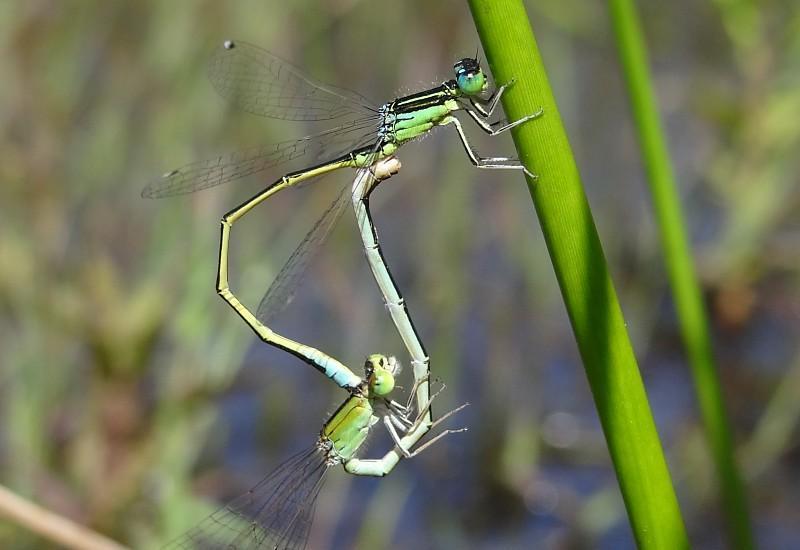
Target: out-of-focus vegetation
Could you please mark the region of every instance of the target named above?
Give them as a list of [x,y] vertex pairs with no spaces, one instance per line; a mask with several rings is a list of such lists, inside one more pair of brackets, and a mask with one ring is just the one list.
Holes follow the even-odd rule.
[[662,256],[671,289],[671,295],[679,325],[685,354],[692,376],[698,411],[705,430],[706,444],[712,461],[719,494],[719,504],[724,513],[730,547],[739,550],[752,550],[755,544],[746,493],[734,446],[732,432],[714,354],[707,309],[695,267],[688,229],[661,119],[642,26],[635,0],[609,0],[608,5],[615,41],[618,47],[621,70],[625,81],[651,197],[652,206],[661,241]]
[[[4,3],[0,13],[0,484],[134,547],[153,547],[195,523],[218,501],[244,491],[289,453],[311,443],[326,416],[344,396],[330,382],[294,358],[261,345],[213,292],[219,216],[266,181],[262,178],[180,199],[151,202],[138,198],[141,187],[159,173],[191,160],[307,133],[308,126],[278,123],[229,110],[205,79],[205,61],[225,37],[247,39],[294,61],[318,78],[353,88],[378,101],[447,79],[453,59],[473,53],[478,42],[466,5],[437,2],[88,2]],[[381,480],[363,480],[332,471],[319,502],[310,548],[399,548],[630,547],[633,542],[578,355],[524,185],[517,175],[474,171],[449,131],[402,150],[403,171],[377,191],[372,202],[384,249],[432,357],[432,370],[449,384],[438,410],[468,400],[473,405],[456,419],[471,431],[449,438]],[[798,248],[800,105],[800,14],[792,0],[717,2],[640,3],[659,95],[711,321],[719,367],[750,492],[757,539],[764,548],[787,546],[798,534],[797,394],[800,390]],[[604,5],[561,1],[528,6],[612,269],[693,542],[704,549],[722,546],[722,528],[708,459],[668,289]],[[369,352],[402,353],[365,264],[353,224],[346,219],[314,265],[291,308],[277,321],[280,330],[358,367]],[[239,293],[252,304],[346,175],[277,198],[237,228],[232,276]],[[41,548],[48,544],[0,518],[0,547]],[[491,154],[510,150],[510,141],[473,134],[477,147]],[[369,450],[380,451],[386,443],[379,436]]]

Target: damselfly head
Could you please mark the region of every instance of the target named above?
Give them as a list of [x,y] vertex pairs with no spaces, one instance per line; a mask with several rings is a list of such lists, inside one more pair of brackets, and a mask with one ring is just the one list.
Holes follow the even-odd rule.
[[454,69],[456,78],[456,82],[460,91],[466,95],[470,96],[477,95],[485,91],[488,87],[488,80],[482,70],[477,58],[464,58],[454,64]]
[[366,359],[365,366],[365,373],[370,394],[380,396],[388,395],[395,388],[395,382],[394,375],[399,371],[399,364],[394,357],[389,357],[379,354],[373,354]]

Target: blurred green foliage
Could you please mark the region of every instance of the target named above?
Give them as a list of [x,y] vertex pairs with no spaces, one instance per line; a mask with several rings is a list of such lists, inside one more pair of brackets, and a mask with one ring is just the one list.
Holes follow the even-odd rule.
[[[261,178],[181,199],[150,202],[139,198],[140,189],[151,177],[188,161],[306,133],[308,129],[230,111],[203,77],[209,52],[224,38],[244,38],[289,59],[319,78],[352,88],[378,101],[447,79],[453,59],[473,53],[478,42],[466,5],[415,1],[128,2],[0,2],[0,484],[134,547],[152,548],[198,521],[218,501],[247,489],[282,458],[312,442],[324,418],[344,396],[314,370],[259,343],[214,293],[219,216],[258,188]],[[632,540],[579,359],[522,181],[518,176],[474,171],[448,131],[402,150],[403,171],[376,192],[372,204],[386,255],[431,354],[433,371],[449,384],[439,409],[468,400],[473,404],[458,420],[471,428],[401,466],[385,480],[357,480],[333,471],[319,502],[311,548],[358,548],[630,547]],[[800,136],[800,16],[792,0],[718,1],[711,4],[641,2],[656,81],[711,318],[724,387],[738,441],[745,444],[757,538],[765,549],[797,537],[797,406],[785,395],[797,386],[800,295],[797,273],[798,140]],[[528,6],[609,258],[693,540],[699,548],[721,544],[721,527],[707,482],[711,477],[652,222],[607,18],[599,4],[547,0]],[[277,327],[358,367],[369,352],[402,352],[371,279],[350,220],[343,221]],[[324,182],[277,199],[242,224],[235,238],[233,281],[249,304],[256,300],[336,187]],[[0,547],[45,549],[48,544],[0,518]],[[485,140],[475,132],[479,151],[510,151],[510,141]]]

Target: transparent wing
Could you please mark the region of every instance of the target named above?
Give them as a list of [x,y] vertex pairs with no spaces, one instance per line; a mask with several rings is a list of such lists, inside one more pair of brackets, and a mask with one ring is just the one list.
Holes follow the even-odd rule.
[[333,149],[344,150],[346,143],[352,149],[356,148],[371,136],[376,136],[375,131],[378,118],[370,115],[306,137],[274,143],[224,155],[215,158],[194,162],[164,174],[161,178],[152,181],[141,191],[144,198],[160,198],[190,193],[215,186],[261,172],[267,169],[300,157],[308,156],[316,161]]
[[263,49],[245,42],[227,40],[212,58],[209,67],[209,77],[216,90],[234,105],[248,112],[271,118],[300,121],[314,121],[329,120],[348,115],[378,112],[379,108],[361,95],[345,89],[318,82],[291,65]]
[[[255,316],[263,323],[268,325],[275,316],[284,310],[293,299],[295,290],[304,277],[308,265],[330,234],[350,202],[350,185],[345,185],[336,198],[310,230],[280,270],[260,302]],[[376,160],[378,144],[372,152],[373,160]],[[360,170],[368,170],[371,168],[364,168]]]
[[310,262],[330,234],[350,202],[350,187],[345,184],[336,198],[314,225],[291,255],[278,273],[260,302],[255,316],[263,323],[268,325],[272,319],[286,308],[294,297],[294,292],[303,278]]
[[280,465],[251,490],[230,502],[178,539],[168,544],[164,549],[221,550],[265,549],[274,550],[304,550],[306,545],[314,513],[316,502],[327,468],[324,454],[315,447],[297,454]]

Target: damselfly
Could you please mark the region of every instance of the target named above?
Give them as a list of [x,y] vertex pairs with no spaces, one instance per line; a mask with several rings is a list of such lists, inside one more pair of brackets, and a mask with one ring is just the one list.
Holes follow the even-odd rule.
[[378,161],[390,158],[401,145],[423,136],[436,127],[453,125],[471,161],[478,168],[519,170],[533,177],[526,167],[511,157],[480,157],[470,144],[455,113],[463,110],[488,135],[497,135],[541,115],[541,110],[511,123],[488,122],[508,84],[500,85],[491,94],[489,80],[476,58],[464,58],[454,64],[454,78],[428,90],[394,99],[381,105],[374,104],[359,94],[336,86],[320,83],[265,50],[244,42],[226,41],[211,60],[210,79],[217,91],[234,105],[252,113],[272,118],[299,121],[338,121],[334,127],[315,134],[193,163],[167,173],[144,188],[143,197],[157,198],[194,192],[257,173],[299,157],[326,158],[306,168],[286,174],[257,194],[223,216],[217,290],[263,341],[292,353],[322,372],[343,388],[354,388],[361,379],[339,361],[326,353],[283,336],[266,327],[268,320],[285,306],[311,254],[327,236],[345,208],[349,197],[344,191],[314,226],[280,271],[260,302],[254,315],[230,289],[228,278],[228,254],[231,229],[234,223],[262,202],[280,191],[341,168],[368,171]]
[[[252,489],[209,516],[197,526],[165,547],[174,550],[179,548],[198,550],[226,549],[303,550],[306,545],[313,518],[315,503],[329,467],[342,464],[347,472],[356,475],[385,476],[397,463],[379,459],[358,459],[355,455],[365,442],[371,428],[382,419],[397,447],[408,448],[397,433],[413,433],[423,421],[427,410],[412,412],[411,396],[405,406],[388,398],[394,388],[398,365],[394,358],[376,354],[366,358],[364,379],[324,425],[314,446],[297,454],[279,466]],[[405,451],[405,457],[414,456],[447,434],[462,431],[462,429],[443,431],[434,438],[412,451]],[[464,405],[438,419],[437,424],[464,406]]]

